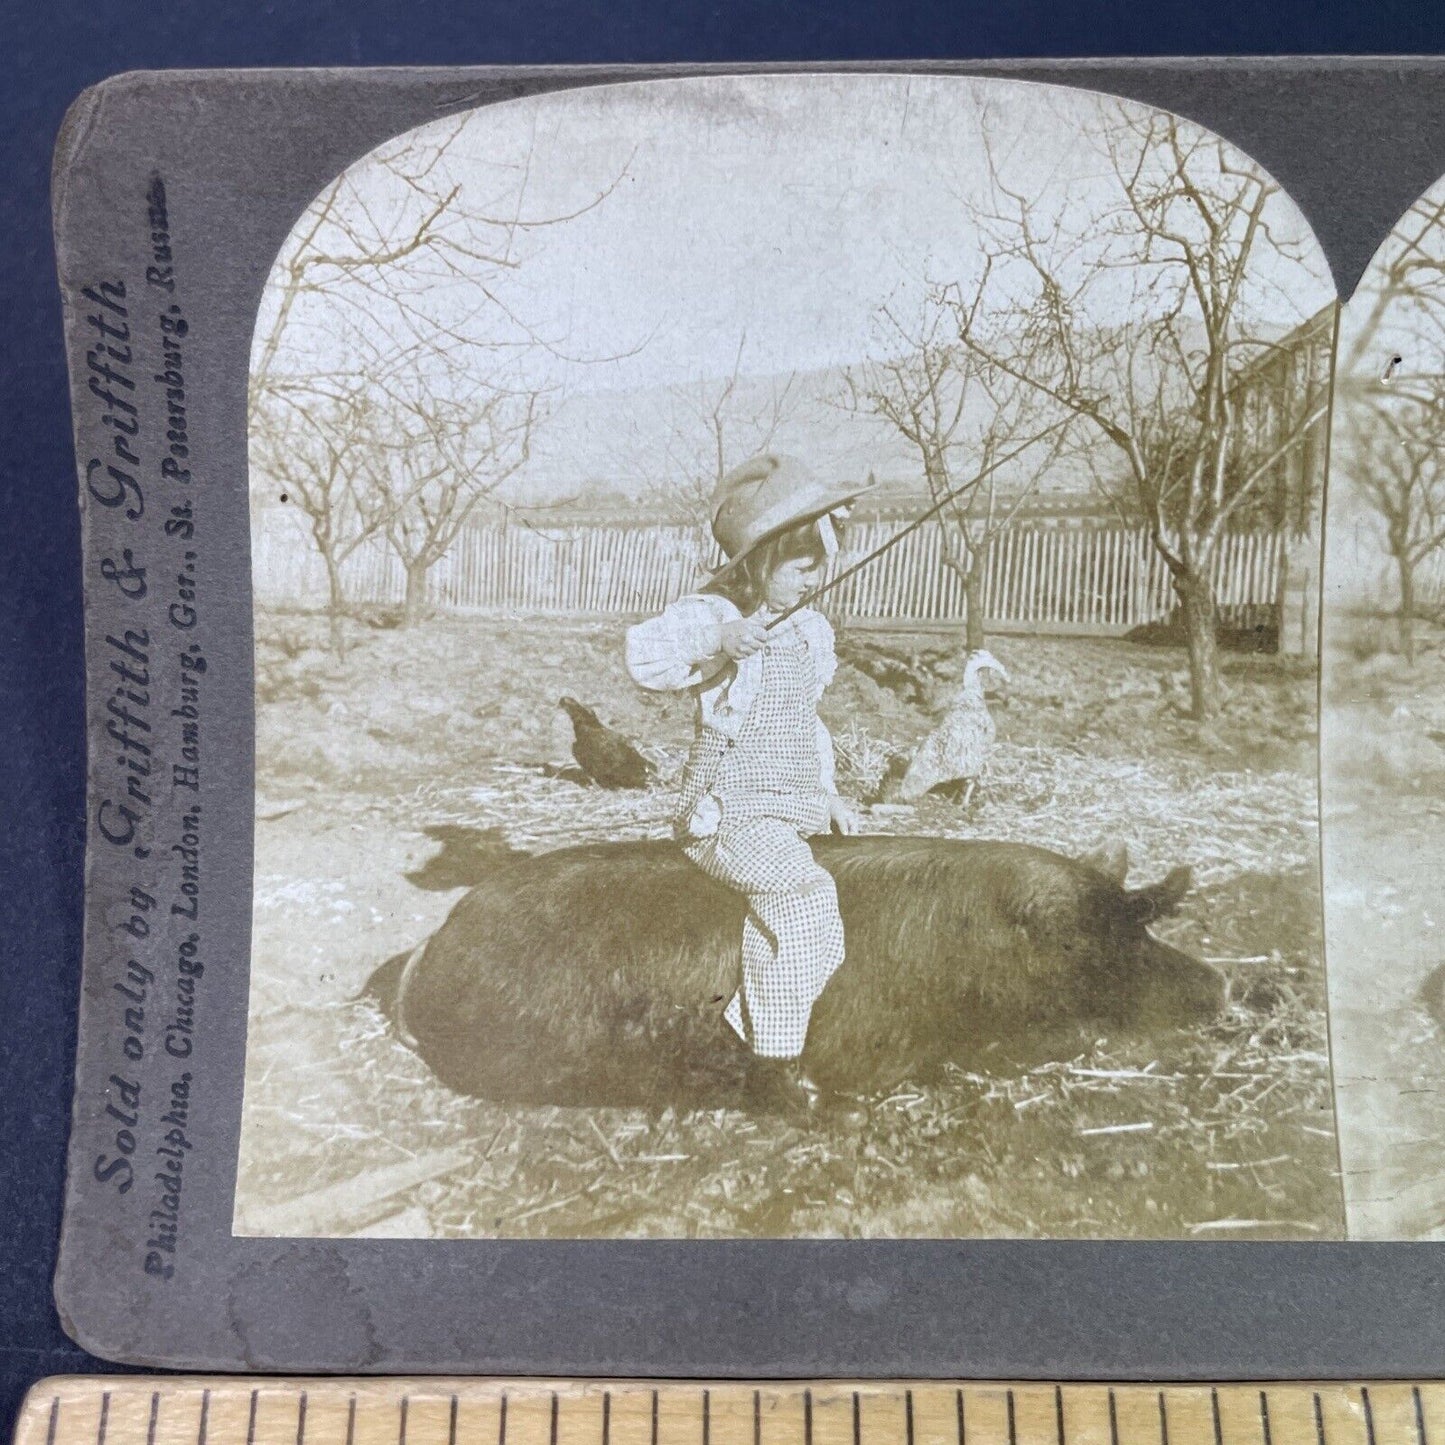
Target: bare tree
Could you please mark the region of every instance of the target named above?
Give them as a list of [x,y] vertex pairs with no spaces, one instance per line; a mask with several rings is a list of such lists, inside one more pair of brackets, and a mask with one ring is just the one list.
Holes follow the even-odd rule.
[[1416,583],[1419,567],[1445,545],[1445,397],[1437,395],[1393,398],[1378,405],[1357,408],[1351,416],[1350,476],[1356,491],[1368,503],[1382,525],[1386,547],[1395,566],[1399,593],[1398,625],[1401,649],[1408,662],[1415,662],[1415,620],[1419,614]]
[[319,379],[296,379],[295,384],[273,392],[270,405],[257,407],[252,414],[251,461],[256,491],[301,514],[325,569],[328,587],[327,613],[331,651],[342,657],[346,651],[343,621],[347,603],[343,577],[344,562],[385,524],[387,499],[373,487],[370,471],[376,434],[367,401],[353,392],[330,391]]
[[1439,358],[1445,346],[1445,188],[1436,187],[1412,205],[1363,278],[1342,327],[1340,371],[1337,380],[1341,479],[1374,516],[1396,576],[1399,595],[1398,623],[1401,652],[1413,663],[1416,651],[1415,622],[1419,616],[1417,579],[1421,567],[1445,545],[1445,404],[1438,382]]
[[[1081,230],[1077,209],[1041,216],[1035,198],[1009,184],[990,150],[994,200],[973,209],[1009,277],[987,308],[994,324],[985,332],[960,308],[957,335],[986,364],[1033,388],[1056,407],[1079,418],[1118,458],[1116,497],[1141,517],[1169,571],[1186,628],[1193,717],[1207,721],[1222,708],[1212,568],[1225,531],[1281,461],[1324,423],[1328,402],[1326,387],[1294,406],[1262,450],[1237,426],[1235,381],[1248,366],[1280,339],[1260,321],[1262,294],[1308,276],[1302,244],[1276,231],[1277,185],[1218,139],[1171,115],[1113,102],[1102,110],[1097,139],[1112,192],[1111,202]],[[1096,318],[1109,313],[1126,319],[1105,327]]]
[[375,493],[383,499],[384,530],[405,571],[404,625],[413,625],[426,615],[428,573],[449,551],[469,518],[527,461],[540,407],[539,394],[527,389],[512,394],[493,389],[474,396],[450,396],[420,378],[409,386],[393,388],[385,399],[385,442],[376,452],[372,482]]
[[[1435,357],[1445,345],[1445,244],[1445,195],[1437,187],[1412,205],[1366,274],[1357,296],[1369,304],[1353,321],[1338,365],[1342,381],[1375,382],[1390,369],[1395,356],[1407,372],[1412,369],[1401,348],[1408,349],[1411,340]],[[1380,350],[1382,340],[1389,342],[1386,353]]]
[[617,186],[620,175],[568,211],[538,216],[528,215],[528,168],[503,165],[494,181],[456,156],[471,117],[463,115],[444,125],[409,133],[374,152],[365,166],[344,171],[315,199],[276,262],[263,303],[251,365],[251,396],[265,391],[309,349],[321,348],[333,354],[359,344],[371,357],[397,365],[438,352],[467,365],[481,378],[497,356],[544,349],[558,355],[558,345],[517,310],[502,282],[524,266],[532,240],[600,206]]
[[[314,202],[277,260],[258,323],[250,377],[250,422],[258,459],[284,436],[309,428],[323,464],[336,473],[323,487],[315,467],[313,538],[319,547],[351,549],[382,528],[407,569],[405,617],[414,621],[425,609],[426,577],[473,511],[527,460],[544,389],[528,377],[528,361],[544,352],[559,357],[558,344],[517,309],[503,280],[524,266],[533,238],[602,204],[618,181],[588,195],[570,212],[528,215],[528,164],[485,167],[455,154],[470,119],[464,117],[403,136],[334,180]],[[319,435],[349,414],[331,402],[337,389],[366,400],[370,458],[360,481],[349,442]],[[347,501],[344,544],[329,500],[334,492]],[[333,591],[333,638],[343,600]],[[339,577],[339,564],[324,551],[329,575]],[[316,415],[297,420],[309,403]]]
[[957,339],[960,323],[970,330],[980,324],[977,312],[987,294],[989,272],[986,266],[982,283],[973,289],[966,307],[958,285],[929,284],[917,320],[905,324],[887,307],[879,315],[887,359],[873,361],[847,375],[850,405],[870,411],[894,428],[918,457],[942,533],[944,561],[962,581],[966,604],[966,647],[971,651],[984,647],[987,621],[984,594],[988,554],[993,538],[1008,526],[1034,494],[1063,443],[1068,425],[1049,420],[1035,390],[988,362]]

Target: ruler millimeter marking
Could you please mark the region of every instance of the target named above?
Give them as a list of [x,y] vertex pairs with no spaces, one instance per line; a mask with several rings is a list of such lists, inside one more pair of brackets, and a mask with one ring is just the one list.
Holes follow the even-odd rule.
[[32,1388],[17,1423],[16,1445],[511,1445],[1438,1445],[1445,1445],[1445,1383],[1126,1385],[901,1381],[771,1383],[385,1378],[268,1379],[175,1377],[58,1377]]

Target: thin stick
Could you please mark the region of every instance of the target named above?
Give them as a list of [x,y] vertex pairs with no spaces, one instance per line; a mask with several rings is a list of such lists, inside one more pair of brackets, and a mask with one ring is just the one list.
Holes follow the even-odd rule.
[[1069,424],[1071,418],[1059,422],[1014,450],[1001,456],[966,482],[948,492],[937,502],[872,551],[765,624],[765,631],[771,629],[798,611],[813,604],[816,600],[893,548],[905,537],[913,533],[947,506],[975,487],[989,475],[1034,445],[1045,436]]

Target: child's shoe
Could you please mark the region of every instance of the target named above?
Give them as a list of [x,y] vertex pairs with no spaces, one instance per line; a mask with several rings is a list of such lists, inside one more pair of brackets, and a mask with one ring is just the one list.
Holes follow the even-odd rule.
[[820,1094],[819,1089],[803,1071],[799,1061],[758,1057],[754,1059],[750,1082],[752,1095],[763,1110],[794,1118],[810,1117],[815,1111]]

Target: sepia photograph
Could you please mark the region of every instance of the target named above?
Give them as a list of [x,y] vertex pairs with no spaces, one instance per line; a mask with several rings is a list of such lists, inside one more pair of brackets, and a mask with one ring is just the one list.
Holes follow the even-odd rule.
[[[1445,1028],[1445,975],[1429,975],[1427,857],[1445,734],[1427,699],[1444,654],[1433,483],[1436,333],[1432,212],[1376,266],[1341,323],[1352,411],[1330,423],[1338,307],[1327,261],[1298,206],[1255,160],[1189,119],[1108,94],[1021,81],[874,73],[696,77],[565,90],[454,114],[396,137],[338,174],[299,216],[268,275],[250,350],[248,416],[255,673],[255,853],[246,1070],[233,1230],[240,1236],[442,1238],[861,1238],[1332,1239],[1405,1225],[1364,1202],[1403,1157],[1367,1142],[1375,1065]],[[1325,629],[1325,802],[1361,830],[1358,870],[1327,849],[1332,971],[1327,988],[1320,865],[1320,629]],[[1400,959],[1384,1016],[1353,897],[1386,900]],[[1359,1102],[1337,1141],[1331,1027]],[[1320,606],[1327,464],[1333,455],[1325,600]],[[1443,1181],[1412,1233],[1445,1224]],[[1440,1153],[1425,1098],[1407,1126]]]
[[1445,1037],[1445,976],[1436,924],[1445,918],[1445,883],[1439,863],[1445,846],[1445,186],[1442,181],[1416,202],[1385,241],[1342,313],[1333,421],[1325,580],[1321,773],[1330,994],[1343,1177],[1351,1237],[1394,1239],[1445,1239],[1445,1075],[1439,1054]]

